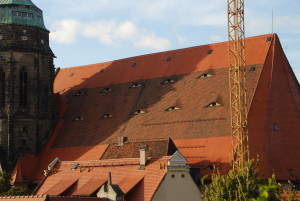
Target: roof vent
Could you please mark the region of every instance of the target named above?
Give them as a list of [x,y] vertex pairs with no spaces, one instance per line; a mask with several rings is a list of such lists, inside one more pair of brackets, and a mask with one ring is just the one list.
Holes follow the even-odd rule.
[[106,114],[101,118],[105,119],[112,118],[114,116],[110,114]]
[[175,83],[176,81],[172,79],[168,79],[166,80],[161,84],[166,84]]
[[77,164],[73,164],[71,168],[71,170],[76,170],[78,168],[79,164],[75,163]]
[[137,110],[132,114],[136,115],[145,114],[146,112],[141,110]]
[[206,73],[204,74],[202,74],[202,75],[197,78],[199,79],[204,79],[202,78],[212,77],[213,75]]
[[106,88],[102,90],[101,93],[107,93],[112,92],[112,89],[108,88]]
[[169,57],[165,60],[167,61],[171,61],[172,57]]
[[86,119],[80,116],[77,117],[73,120],[76,121],[84,121]]
[[137,63],[133,63],[132,62],[131,67],[135,67]]
[[273,38],[274,37],[268,37],[266,41],[269,42],[271,42]]
[[138,88],[144,86],[138,83],[136,83],[134,84],[129,88]]
[[84,92],[80,91],[78,91],[78,92],[73,95],[76,96],[84,96],[86,94]]
[[172,107],[171,107],[165,110],[166,111],[173,111],[181,109],[179,108],[174,106]]
[[221,104],[216,102],[213,102],[208,105],[205,107],[216,107],[221,106]]
[[65,91],[65,88],[64,88],[60,91],[63,92]]
[[250,68],[250,72],[252,72],[256,70],[256,68],[257,67],[253,66]]
[[207,54],[211,54],[213,51],[212,50],[208,50]]
[[104,69],[100,69],[99,72],[104,72]]
[[274,125],[274,131],[277,132],[279,131],[278,125],[276,123],[272,124]]
[[72,77],[74,74],[75,73],[70,73],[69,77]]

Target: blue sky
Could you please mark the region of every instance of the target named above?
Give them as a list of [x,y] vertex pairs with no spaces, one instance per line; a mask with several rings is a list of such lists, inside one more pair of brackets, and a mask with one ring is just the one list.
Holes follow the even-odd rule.
[[[50,31],[51,46],[57,57],[55,61],[56,67],[70,67],[103,62],[145,54],[218,42],[227,41],[227,29],[226,0],[129,0],[31,0],[44,11],[44,18],[46,26]],[[300,0],[245,0],[246,26],[246,37],[270,33],[272,32],[272,9],[274,14],[274,32],[278,34],[285,52],[294,71],[300,81]]]

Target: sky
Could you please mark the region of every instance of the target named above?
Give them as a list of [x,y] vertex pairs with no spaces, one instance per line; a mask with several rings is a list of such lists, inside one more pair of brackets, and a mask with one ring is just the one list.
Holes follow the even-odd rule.
[[[227,0],[116,0],[32,0],[44,13],[45,25],[50,32],[50,46],[57,57],[54,66],[63,68],[98,63],[152,53],[195,46],[227,41]],[[287,57],[299,81],[300,78],[300,0],[245,0],[245,15],[246,37],[273,33],[277,33]]]

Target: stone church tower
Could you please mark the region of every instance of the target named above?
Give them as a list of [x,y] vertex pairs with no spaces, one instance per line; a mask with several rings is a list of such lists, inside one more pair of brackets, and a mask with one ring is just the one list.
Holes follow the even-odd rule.
[[42,11],[29,0],[0,0],[0,142],[1,162],[10,166],[20,154],[27,153],[37,153],[47,138],[52,133],[54,115],[53,94],[54,67],[53,62],[54,55],[49,46],[49,31],[45,28]]

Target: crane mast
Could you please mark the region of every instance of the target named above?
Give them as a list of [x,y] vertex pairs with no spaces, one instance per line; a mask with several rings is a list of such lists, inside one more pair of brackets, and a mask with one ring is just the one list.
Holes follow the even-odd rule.
[[248,129],[247,124],[247,115],[248,111],[247,107],[246,88],[246,70],[245,47],[245,38],[244,15],[244,0],[227,0],[228,8],[228,32],[229,54],[229,78],[230,100],[231,126],[232,137],[233,157],[233,169],[236,170],[244,167],[246,162],[249,160]]

